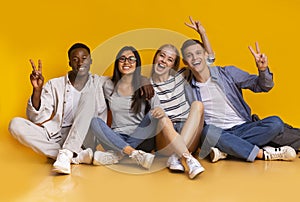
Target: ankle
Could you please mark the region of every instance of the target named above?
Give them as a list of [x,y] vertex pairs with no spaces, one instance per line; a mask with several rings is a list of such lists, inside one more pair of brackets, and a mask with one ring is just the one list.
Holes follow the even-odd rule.
[[184,152],[182,155],[183,158],[187,160],[188,159],[192,157],[191,153],[187,152]]
[[263,151],[263,149],[259,149],[259,151],[256,157],[259,159],[265,159],[264,149]]
[[132,155],[133,152],[136,151],[135,149],[130,146],[127,146],[123,148],[122,153],[129,155],[129,156]]

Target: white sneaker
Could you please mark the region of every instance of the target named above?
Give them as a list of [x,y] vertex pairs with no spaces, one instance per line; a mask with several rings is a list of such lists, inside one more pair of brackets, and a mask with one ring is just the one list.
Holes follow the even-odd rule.
[[172,154],[168,159],[167,163],[167,167],[172,171],[179,172],[184,172],[185,170],[184,166],[182,164],[178,155],[176,154]]
[[91,148],[87,148],[87,149],[81,151],[77,156],[77,157],[71,159],[71,163],[76,164],[91,164],[93,159],[93,152]]
[[57,158],[53,165],[53,171],[59,173],[66,174],[70,174],[71,172],[71,160],[73,156],[73,152],[72,152],[69,150],[65,149],[61,149],[58,154],[57,157]]
[[268,146],[264,147],[263,148],[264,152],[265,160],[270,160],[268,161],[275,160],[284,160],[288,161],[292,160],[296,158],[296,152],[292,147],[288,146],[284,146],[277,148],[272,147]]
[[138,165],[140,165],[145,168],[148,169],[150,168],[154,159],[154,155],[150,153],[147,153],[141,150],[134,150],[130,156],[129,157],[136,161]]
[[225,159],[227,158],[227,154],[223,152],[221,152],[218,148],[212,147],[211,146],[210,159],[211,157],[211,162],[214,162],[212,163],[219,161],[217,160]]
[[189,169],[189,178],[192,179],[194,178],[205,170],[197,159],[196,159],[190,154],[183,154],[183,155],[186,159],[186,163]]
[[115,153],[114,151],[110,150],[109,150],[105,152],[101,151],[95,151],[94,155],[93,164],[94,165],[108,165],[115,164],[119,162],[119,158]]

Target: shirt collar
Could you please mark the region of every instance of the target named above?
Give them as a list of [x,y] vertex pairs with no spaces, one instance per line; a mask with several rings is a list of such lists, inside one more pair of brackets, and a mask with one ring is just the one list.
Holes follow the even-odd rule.
[[[214,65],[214,67],[208,67],[210,72],[211,80],[217,82],[218,78],[217,73],[217,69]],[[191,82],[191,85],[195,87],[198,87],[196,79],[195,79],[193,75]]]
[[[65,80],[66,84],[71,85],[72,85],[69,79],[68,74],[68,72],[65,77]],[[89,71],[88,75],[89,73],[89,77],[88,81],[91,80],[92,75]]]

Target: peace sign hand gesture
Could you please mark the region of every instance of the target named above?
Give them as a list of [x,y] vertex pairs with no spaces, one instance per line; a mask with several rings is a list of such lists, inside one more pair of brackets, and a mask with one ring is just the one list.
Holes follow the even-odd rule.
[[205,29],[204,28],[200,22],[201,21],[194,21],[190,15],[189,17],[191,24],[189,24],[185,22],[185,25],[193,29],[199,33],[200,35],[205,33]]
[[260,48],[259,47],[258,42],[255,43],[256,47],[256,51],[255,52],[251,46],[248,46],[248,47],[250,51],[254,57],[255,59],[256,65],[259,71],[265,71],[268,67],[268,61],[267,56],[263,53],[260,52]]
[[30,59],[30,62],[33,70],[31,74],[30,75],[30,80],[32,85],[34,89],[34,90],[39,91],[41,91],[44,83],[44,78],[42,74],[42,64],[41,60],[38,60],[38,70],[36,67],[32,59]]

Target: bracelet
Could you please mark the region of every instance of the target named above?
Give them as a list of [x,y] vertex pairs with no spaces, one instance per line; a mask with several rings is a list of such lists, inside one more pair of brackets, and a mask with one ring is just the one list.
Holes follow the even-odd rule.
[[215,58],[214,55],[212,56],[208,56],[207,58],[207,62],[209,65],[214,63],[215,62]]

